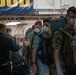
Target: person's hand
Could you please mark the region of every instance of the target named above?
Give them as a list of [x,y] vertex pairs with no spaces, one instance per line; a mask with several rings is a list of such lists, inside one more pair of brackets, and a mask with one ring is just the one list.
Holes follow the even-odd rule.
[[63,72],[59,71],[58,70],[57,75],[64,75]]
[[25,45],[28,46],[30,45],[30,42],[29,41],[25,41]]
[[37,73],[37,68],[36,64],[33,64],[32,67],[32,71],[33,73]]

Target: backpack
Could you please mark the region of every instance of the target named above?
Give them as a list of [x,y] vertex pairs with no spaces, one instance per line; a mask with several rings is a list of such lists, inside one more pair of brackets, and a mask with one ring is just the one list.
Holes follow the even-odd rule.
[[[65,63],[62,63],[66,66],[64,66],[66,70],[70,72],[74,70],[74,66],[73,55],[73,49],[74,39],[72,34],[68,32],[65,28],[61,28],[59,29],[62,33],[63,40],[62,45],[62,49],[61,47],[62,51],[61,53],[62,57],[62,58],[64,61],[63,62]],[[66,38],[66,39],[65,40],[65,38]]]
[[41,40],[39,44],[39,48],[37,50],[37,55],[39,59],[43,64],[48,65],[52,64],[54,62],[53,55],[52,40],[52,37],[51,37],[48,39],[44,38],[43,35],[44,34],[39,34],[38,36]]
[[51,21],[51,26],[50,27],[53,35],[57,30],[58,32],[59,28],[64,28],[64,27],[67,23],[67,21],[65,17],[64,16],[60,16],[60,19],[55,20],[57,19],[55,19]]
[[21,57],[19,53],[20,52],[12,52],[11,54],[12,64],[17,64],[21,63]]

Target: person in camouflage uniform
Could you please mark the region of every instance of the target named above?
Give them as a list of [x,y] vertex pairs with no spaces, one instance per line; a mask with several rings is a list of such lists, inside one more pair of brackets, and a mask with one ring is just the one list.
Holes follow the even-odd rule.
[[29,33],[27,39],[30,43],[30,45],[32,45],[34,37],[41,32],[38,32],[38,31],[37,27],[41,27],[42,30],[42,22],[40,21],[36,21],[34,25],[32,27],[32,32]]
[[[53,67],[54,67],[52,63],[53,63],[51,56],[52,54],[51,53],[52,53],[52,50],[54,50],[52,49],[52,45],[51,44],[52,44],[52,34],[51,35],[50,22],[52,21],[50,19],[45,19],[43,20],[43,32],[37,35],[34,39],[34,41],[33,41],[33,46],[32,47],[33,47],[33,52],[32,52],[32,67],[33,67],[33,71],[35,73],[38,72],[38,75],[55,75],[51,73],[51,74],[50,74],[50,69],[49,68],[51,67],[49,65],[52,64],[51,66],[53,66],[52,69],[53,70]],[[49,56],[49,57],[48,56]],[[37,61],[36,60],[37,60]],[[50,60],[50,61],[49,60]],[[51,62],[50,62],[51,61]]]
[[[32,32],[29,33],[26,37],[26,42],[24,42],[22,51],[24,52],[22,53],[24,58],[26,59],[22,59],[26,62],[29,62],[27,63],[29,67],[28,70],[28,74],[29,72],[30,70],[31,72],[31,59],[32,47],[33,41],[35,36],[40,33],[42,32],[42,22],[38,20],[39,21],[34,22],[36,23],[32,26]],[[29,45],[26,44],[30,43],[29,44]],[[26,75],[31,75],[29,74]]]
[[[76,34],[74,34],[74,29],[76,18],[76,8],[74,7],[70,7],[67,12],[67,24],[64,28],[63,27],[61,31],[61,28],[60,30],[55,32],[54,35],[53,43],[54,53],[54,58],[56,67],[57,75],[76,75],[76,63],[75,65],[73,59],[75,58],[73,57],[74,51],[72,44],[68,42],[71,37],[69,39],[68,35],[67,35],[63,32],[63,28],[65,30],[68,32],[66,33],[70,33],[72,37]],[[68,54],[66,54],[66,51],[68,53],[69,51],[66,50],[70,50],[70,55],[71,53],[72,55],[72,57],[71,56],[70,58],[71,61],[67,61],[70,63],[72,62],[73,64],[72,65],[66,64],[68,62],[65,61],[70,60],[68,59],[66,58]],[[72,50],[71,48],[72,45]],[[72,60],[71,59],[72,58]]]

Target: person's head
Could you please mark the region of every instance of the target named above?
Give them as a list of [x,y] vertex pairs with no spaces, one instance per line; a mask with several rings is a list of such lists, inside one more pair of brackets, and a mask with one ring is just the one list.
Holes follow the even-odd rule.
[[18,36],[16,39],[16,43],[19,44],[20,40],[20,38]]
[[46,32],[49,30],[50,30],[50,28],[51,20],[48,18],[47,18],[43,20],[43,31]]
[[35,29],[35,25],[33,25],[32,28],[33,31]]
[[7,28],[6,31],[8,34],[11,34],[11,29],[9,28]]
[[40,21],[36,21],[35,23],[35,27],[34,31],[37,33],[43,32],[42,31],[42,22]]
[[6,33],[6,31],[7,27],[3,24],[0,24],[0,32],[5,33]]
[[43,22],[43,32],[46,33],[49,37],[51,35],[51,31],[50,27],[51,21],[50,19],[44,19]]
[[76,22],[76,8],[74,6],[70,7],[67,11],[67,15],[66,16],[67,20],[67,24],[72,27],[74,27]]
[[47,18],[43,20],[43,24],[47,23],[50,24],[51,23],[51,19],[49,18]]

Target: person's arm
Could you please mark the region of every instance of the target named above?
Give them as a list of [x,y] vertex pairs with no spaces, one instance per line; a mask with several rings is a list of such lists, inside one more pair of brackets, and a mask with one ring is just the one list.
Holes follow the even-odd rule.
[[37,69],[36,60],[36,53],[37,55],[36,51],[37,52],[34,48],[32,51],[32,71],[35,73],[37,73]]
[[75,29],[75,34],[73,38],[74,39],[73,42],[73,55],[74,65],[76,65],[76,31]]
[[10,44],[9,42],[10,48],[12,51],[13,52],[18,52],[20,50],[20,46],[14,41],[11,39],[10,40]]
[[74,63],[76,66],[76,47],[73,52]]
[[37,50],[33,49],[32,52],[32,65],[35,64],[36,64],[36,58]]
[[60,66],[59,53],[59,49],[55,48],[54,49],[54,56],[55,66],[56,64],[57,75],[63,75],[62,71],[61,70]]
[[62,40],[62,35],[57,31],[56,33],[55,31],[53,42],[54,54],[54,59],[56,67],[57,75],[64,75],[62,71],[61,72],[60,62],[61,64],[60,60],[59,55],[60,50],[59,49],[61,48]]
[[39,37],[37,35],[34,39],[33,44],[32,48],[33,46],[32,55],[32,62],[33,72],[36,73],[37,71],[36,58],[37,54],[36,56],[37,52],[37,50],[39,46]]

